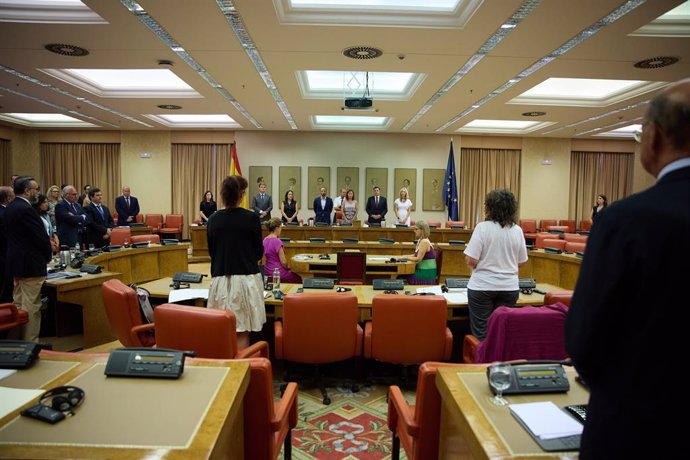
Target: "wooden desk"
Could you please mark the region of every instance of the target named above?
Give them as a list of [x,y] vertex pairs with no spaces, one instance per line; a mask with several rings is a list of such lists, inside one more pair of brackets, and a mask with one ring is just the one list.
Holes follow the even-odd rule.
[[[318,256],[311,254],[297,254],[290,259],[290,267],[292,271],[298,274],[303,278],[316,276],[335,277],[337,268],[337,254],[327,254],[329,259],[322,259]],[[389,256],[380,254],[374,255],[367,255],[366,270],[366,274],[370,276],[396,278],[399,276],[410,275],[414,273],[416,264],[412,262],[388,263],[381,259]]]
[[0,420],[0,458],[110,458],[114,459],[157,458],[175,459],[202,458],[244,459],[243,444],[243,400],[249,381],[248,363],[239,361],[198,361],[187,359],[183,376],[179,380],[128,379],[108,378],[102,374],[107,357],[81,354],[43,354],[34,366],[2,380],[4,385],[19,388],[48,388],[67,384],[76,385],[85,391],[86,397],[74,416],[53,425],[19,416],[19,409]]
[[[439,459],[474,458],[482,459],[497,458],[505,459],[514,458],[560,458],[577,456],[572,452],[568,454],[561,452],[550,453],[543,451],[527,432],[512,416],[506,406],[495,406],[488,400],[492,396],[487,382],[486,373],[486,365],[468,365],[464,366],[439,368],[436,378],[436,385],[440,393],[442,402],[439,444]],[[571,404],[586,404],[588,400],[588,392],[574,380],[575,375],[574,371],[566,369],[571,387],[570,391],[564,394],[514,395],[505,396],[510,403],[520,403],[550,400],[560,407]]]
[[[122,279],[121,273],[105,272],[93,275],[83,274],[80,278],[47,280],[44,287],[55,291],[55,297],[58,302],[64,302],[79,305],[82,309],[82,320],[84,348],[91,347],[112,341],[116,338],[111,331],[109,321],[106,315],[101,286],[105,281],[115,278]],[[60,313],[56,311],[56,315]]]
[[143,235],[152,234],[152,227],[148,226],[132,226],[131,228],[130,226],[131,234],[132,236],[139,235]]
[[175,272],[184,272],[188,270],[188,262],[187,251],[189,246],[186,242],[181,244],[165,246],[155,244],[142,248],[124,248],[115,252],[105,252],[87,259],[85,263],[100,265],[107,271],[120,273],[124,284],[140,283],[174,275]]
[[208,250],[207,233],[207,226],[189,225],[192,248],[192,255],[195,257],[203,257],[210,258]]

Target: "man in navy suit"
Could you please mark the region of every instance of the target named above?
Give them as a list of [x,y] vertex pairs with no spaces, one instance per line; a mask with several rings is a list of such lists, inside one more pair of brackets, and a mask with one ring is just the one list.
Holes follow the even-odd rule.
[[108,245],[111,237],[111,229],[115,226],[112,217],[108,208],[102,204],[102,192],[99,188],[95,187],[90,189],[89,194],[89,200],[92,202],[83,209],[89,218],[89,222],[87,228],[87,239],[88,243],[93,245],[98,248]]
[[76,189],[73,185],[68,185],[63,188],[63,198],[55,207],[55,213],[58,238],[61,245],[66,245],[72,248],[79,244],[86,242],[85,233],[86,227],[88,223],[88,218],[83,209],[77,202],[78,194]]
[[259,217],[261,222],[266,222],[271,219],[272,203],[272,199],[270,195],[266,193],[266,185],[264,182],[260,182],[258,187],[260,192],[252,197],[251,207],[254,211]]
[[687,358],[690,311],[684,288],[688,282],[687,264],[690,259],[690,108],[690,79],[685,79],[667,88],[652,100],[642,123],[640,157],[643,168],[657,179],[657,183],[648,189],[607,206],[598,217],[589,239],[565,327],[566,349],[580,375],[590,387],[590,396],[580,453],[581,458],[678,458],[685,449],[686,426],[671,414],[685,414],[690,407],[682,376]]
[[333,209],[333,202],[331,198],[327,196],[327,189],[324,187],[320,187],[320,195],[315,198],[313,203],[313,207],[315,214],[315,223],[324,223],[330,225],[331,221],[330,215]]
[[384,219],[387,212],[387,203],[386,198],[380,195],[380,187],[374,185],[373,190],[374,195],[368,198],[366,206],[366,211],[368,215],[368,222],[381,224]]
[[130,189],[127,185],[122,188],[122,195],[116,198],[115,207],[118,216],[117,225],[120,226],[126,226],[137,222],[136,218],[140,211],[139,204],[137,198],[131,195]]
[[37,341],[40,330],[41,314],[40,309],[41,305],[40,294],[42,285],[46,278],[46,267],[52,256],[52,249],[50,239],[38,214],[32,205],[36,201],[39,191],[37,183],[31,176],[19,176],[14,183],[15,199],[9,203],[5,211],[4,219],[5,229],[8,246],[6,268],[14,279],[13,302],[19,308],[27,312],[29,316],[29,322],[24,326],[23,340]]
[[13,300],[13,280],[12,276],[8,274],[6,267],[7,253],[7,239],[5,234],[4,223],[6,207],[15,197],[12,187],[6,186],[0,186],[0,303],[11,303]]

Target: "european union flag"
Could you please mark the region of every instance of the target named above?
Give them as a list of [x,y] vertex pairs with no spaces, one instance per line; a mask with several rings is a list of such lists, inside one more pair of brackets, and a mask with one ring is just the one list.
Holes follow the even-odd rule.
[[458,194],[454,160],[453,144],[451,140],[446,172],[445,176],[444,197],[445,204],[448,210],[448,220],[453,221],[459,220]]

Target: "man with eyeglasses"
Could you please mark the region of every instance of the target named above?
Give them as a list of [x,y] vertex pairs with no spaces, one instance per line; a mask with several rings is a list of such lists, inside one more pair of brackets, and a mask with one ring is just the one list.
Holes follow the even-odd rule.
[[18,308],[27,312],[29,316],[29,321],[24,327],[22,336],[24,340],[37,341],[39,336],[41,317],[40,306],[41,308],[40,294],[42,285],[46,278],[46,266],[52,256],[52,249],[50,239],[38,214],[32,206],[36,201],[40,189],[32,176],[21,176],[15,179],[13,188],[16,198],[8,204],[5,211],[4,222],[7,245],[7,260],[6,267],[14,282],[13,301]]
[[580,453],[580,458],[679,458],[685,450],[686,427],[674,414],[682,418],[690,407],[689,398],[684,396],[682,370],[687,357],[690,308],[684,289],[688,282],[688,263],[690,259],[690,78],[670,86],[654,98],[648,107],[640,140],[640,160],[645,170],[657,179],[656,184],[644,191],[609,205],[597,220],[590,236],[565,326],[566,349],[580,375],[590,387],[590,396]]
[[55,207],[55,212],[58,237],[61,244],[72,248],[79,244],[86,242],[85,230],[88,223],[88,218],[82,207],[77,203],[78,193],[76,189],[73,185],[68,185],[63,188],[63,199]]

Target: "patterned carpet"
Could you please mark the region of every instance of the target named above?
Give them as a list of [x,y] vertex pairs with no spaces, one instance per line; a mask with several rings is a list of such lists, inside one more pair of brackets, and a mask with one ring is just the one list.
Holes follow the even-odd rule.
[[[345,388],[328,388],[331,404],[326,406],[322,402],[322,397],[318,389],[299,390],[299,419],[297,427],[292,431],[293,449],[292,454],[294,459],[301,460],[328,459],[369,460],[390,459],[392,436],[387,424],[387,385],[362,386],[356,394]],[[414,390],[404,391],[407,402],[414,402],[415,395]],[[401,448],[401,458],[407,458]],[[280,397],[277,390],[276,397]]]

